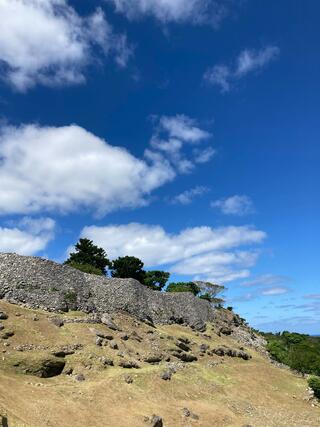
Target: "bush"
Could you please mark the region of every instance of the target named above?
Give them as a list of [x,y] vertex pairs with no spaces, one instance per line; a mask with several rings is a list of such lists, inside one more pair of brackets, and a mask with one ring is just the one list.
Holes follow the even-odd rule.
[[308,383],[309,387],[313,390],[315,397],[319,398],[320,400],[320,377],[314,377],[316,376],[309,378]]
[[170,283],[167,288],[166,291],[167,292],[175,293],[176,292],[189,292],[193,293],[193,295],[197,296],[200,292],[200,288],[193,282],[179,282],[175,283]]
[[102,271],[99,269],[89,264],[80,264],[73,262],[68,263],[69,267],[70,266],[85,273],[98,275],[102,276],[104,275]]

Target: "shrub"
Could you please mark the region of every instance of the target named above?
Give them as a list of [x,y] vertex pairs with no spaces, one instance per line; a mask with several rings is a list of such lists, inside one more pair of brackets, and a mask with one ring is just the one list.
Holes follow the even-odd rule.
[[308,384],[311,389],[313,390],[315,397],[320,398],[320,377],[313,376],[308,380]]
[[189,292],[193,293],[193,295],[197,296],[200,292],[200,288],[193,282],[179,282],[175,283],[170,283],[167,288],[166,291],[167,292],[175,293],[176,292]]
[[68,263],[69,266],[79,270],[85,273],[86,273],[103,276],[104,274],[101,270],[97,268],[92,265],[88,264],[80,264],[73,262]]

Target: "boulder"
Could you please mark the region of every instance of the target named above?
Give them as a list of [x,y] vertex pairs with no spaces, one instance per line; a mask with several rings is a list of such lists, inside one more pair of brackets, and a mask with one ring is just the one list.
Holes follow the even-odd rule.
[[135,361],[129,360],[123,360],[119,362],[119,366],[126,369],[138,369],[140,368],[139,364]]
[[8,315],[4,312],[0,311],[0,320],[4,320],[8,319]]
[[147,418],[147,421],[150,426],[151,427],[164,427],[163,420],[160,416],[154,415],[153,415],[149,418]]
[[108,314],[104,313],[101,317],[101,323],[102,323],[108,327],[110,329],[116,331],[120,331],[119,327],[114,323],[112,317]]

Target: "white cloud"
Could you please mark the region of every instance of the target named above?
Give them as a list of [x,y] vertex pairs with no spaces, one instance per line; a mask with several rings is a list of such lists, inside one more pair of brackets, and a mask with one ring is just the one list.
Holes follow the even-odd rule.
[[240,285],[245,287],[268,286],[273,286],[273,287],[282,285],[287,283],[290,282],[290,278],[285,276],[270,274],[266,274],[257,277],[249,281],[244,282]]
[[25,91],[37,84],[50,86],[66,84],[77,84],[85,81],[85,69],[94,59],[94,47],[98,46],[103,54],[113,53],[119,66],[124,66],[132,53],[126,42],[125,35],[116,35],[106,20],[101,9],[97,9],[91,16],[82,17],[69,5],[67,0],[0,0],[0,13],[2,24],[0,42],[0,63],[2,63],[3,77],[19,91]]
[[[145,155],[149,158],[156,156],[160,159],[165,159],[171,163],[173,167],[181,173],[190,173],[193,169],[196,163],[205,163],[210,161],[215,152],[212,147],[203,147],[201,144],[210,139],[212,134],[200,128],[197,121],[185,115],[178,115],[174,116],[170,116],[152,117],[155,125],[155,130],[150,142],[150,148],[146,150]],[[188,147],[191,147],[198,146],[192,149],[189,158],[185,153]]]
[[229,81],[232,75],[231,71],[228,66],[222,65],[216,65],[206,71],[203,78],[211,84],[219,86],[221,88],[221,92],[228,92],[230,89],[230,81]]
[[236,76],[242,77],[251,72],[258,69],[262,68],[269,63],[277,58],[281,50],[276,46],[268,46],[260,50],[253,50],[247,49],[241,52],[237,60]]
[[27,216],[17,223],[15,227],[0,227],[0,252],[15,252],[22,255],[33,255],[43,250],[54,237],[55,222],[49,218],[32,219]]
[[211,137],[210,133],[199,128],[196,121],[185,115],[177,115],[175,116],[164,116],[160,117],[159,122],[159,131],[163,132],[167,132],[171,138],[175,138],[182,141],[190,143],[197,143],[203,140],[205,140]]
[[224,282],[246,277],[250,274],[248,268],[254,264],[257,258],[257,252],[249,250],[243,251],[231,250],[246,245],[253,245],[261,243],[266,237],[265,233],[248,226],[236,227],[232,226],[219,228],[203,227],[188,228],[177,234],[169,234],[161,226],[132,223],[127,225],[89,226],[84,228],[80,236],[90,239],[105,249],[112,260],[118,256],[133,255],[141,258],[147,267],[167,265],[171,272],[193,276],[194,279],[209,279]]
[[213,0],[127,0],[105,0],[109,3],[113,4],[116,11],[123,14],[129,19],[135,20],[145,16],[151,16],[163,23],[175,22],[180,23],[202,24],[206,23],[217,27],[221,21],[228,13],[226,5],[227,2],[222,0],[217,1]]
[[194,199],[195,198],[204,194],[208,192],[210,190],[206,187],[202,186],[199,186],[192,188],[181,193],[172,198],[172,203],[186,205],[191,204]]
[[217,208],[221,210],[221,212],[227,215],[232,215],[243,216],[254,212],[253,204],[251,200],[248,196],[242,195],[237,195],[224,199],[218,200],[211,203],[212,208]]
[[252,72],[263,68],[271,62],[278,58],[281,50],[276,46],[268,46],[259,50],[249,49],[243,50],[239,55],[234,66],[228,66],[223,64],[215,65],[207,70],[204,75],[204,80],[213,85],[220,87],[221,92],[224,93],[230,91],[234,82]]
[[285,294],[289,292],[289,289],[285,287],[272,287],[274,288],[269,288],[262,291],[262,295],[266,296],[270,296],[281,295]]
[[31,213],[47,210],[57,210],[61,212],[73,212],[83,208],[89,209],[100,215],[119,208],[140,206],[146,203],[146,197],[154,190],[174,178],[175,173],[167,161],[154,159],[153,163],[148,163],[133,156],[123,148],[112,146],[79,126],[74,125],[62,127],[40,127],[35,124],[18,127],[5,127],[0,134],[0,214],[21,213]]

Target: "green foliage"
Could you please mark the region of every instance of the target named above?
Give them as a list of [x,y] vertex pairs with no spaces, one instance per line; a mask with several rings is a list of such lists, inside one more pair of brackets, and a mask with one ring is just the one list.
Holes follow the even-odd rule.
[[124,257],[120,257],[112,262],[110,266],[111,273],[112,277],[117,278],[132,278],[137,280],[144,284],[144,278],[145,280],[146,273],[143,269],[144,264],[141,260],[135,257],[131,256],[126,256]]
[[167,288],[166,291],[167,292],[175,293],[176,292],[189,292],[193,293],[193,295],[197,296],[200,292],[200,288],[193,282],[179,282],[175,283],[170,283]]
[[165,286],[170,276],[170,273],[162,271],[154,270],[156,271],[148,271],[145,273],[144,284],[154,290],[158,290],[161,291]]
[[103,248],[101,248],[93,244],[91,240],[83,238],[75,245],[75,253],[71,253],[68,259],[64,264],[89,265],[101,271],[102,274],[105,274],[105,270],[107,266],[109,266],[110,262],[107,257],[107,255]]
[[203,281],[194,281],[195,285],[199,288],[199,294],[198,296],[202,299],[209,301],[212,305],[217,306],[220,304],[223,305],[225,301],[223,298],[218,298],[217,296],[223,292],[226,288],[225,287],[211,282]]
[[273,334],[269,333],[263,334],[267,341],[267,348],[272,358],[287,365],[293,369],[302,373],[306,373],[320,375],[320,338],[296,333],[292,333],[285,331],[280,334]]
[[314,377],[309,378],[308,383],[309,387],[314,391],[315,398],[316,396],[319,400],[320,398],[320,378],[318,377],[312,376]]
[[75,303],[77,301],[77,297],[76,293],[71,291],[72,292],[68,292],[64,294],[64,297],[65,301],[72,303]]
[[80,264],[73,262],[69,262],[68,265],[85,273],[93,274],[103,276],[104,274],[101,270],[97,268],[92,265],[88,264]]

